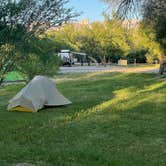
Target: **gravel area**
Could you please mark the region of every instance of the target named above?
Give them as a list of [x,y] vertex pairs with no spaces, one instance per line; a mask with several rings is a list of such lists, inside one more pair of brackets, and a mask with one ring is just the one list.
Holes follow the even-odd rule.
[[70,67],[60,67],[60,73],[78,73],[95,72],[101,72],[99,71],[106,72],[124,72],[128,73],[126,72],[133,73],[131,72],[136,73],[158,73],[159,71],[158,67],[129,67],[113,66],[109,66],[105,67],[101,66],[74,66]]

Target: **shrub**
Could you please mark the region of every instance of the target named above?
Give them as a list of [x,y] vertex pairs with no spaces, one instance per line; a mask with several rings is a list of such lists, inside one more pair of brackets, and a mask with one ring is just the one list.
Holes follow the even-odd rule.
[[7,73],[13,70],[15,66],[16,61],[20,58],[20,54],[17,52],[16,51],[15,46],[8,44],[3,44],[5,45],[1,45],[0,50],[0,86],[5,78],[6,73]]
[[146,63],[146,56],[145,56],[147,52],[146,50],[138,50],[133,52],[132,52],[127,55],[127,59],[129,63],[134,63],[134,62],[136,58],[136,62],[139,63]]

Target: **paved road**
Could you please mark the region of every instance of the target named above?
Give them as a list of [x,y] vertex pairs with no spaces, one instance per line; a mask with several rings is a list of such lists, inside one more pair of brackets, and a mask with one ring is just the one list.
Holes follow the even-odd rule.
[[104,66],[74,66],[72,67],[61,67],[60,69],[60,73],[78,73],[95,72],[101,72],[99,71],[108,72],[118,72],[135,73],[158,73],[159,70],[157,66],[155,67],[128,67],[112,66],[102,67]]

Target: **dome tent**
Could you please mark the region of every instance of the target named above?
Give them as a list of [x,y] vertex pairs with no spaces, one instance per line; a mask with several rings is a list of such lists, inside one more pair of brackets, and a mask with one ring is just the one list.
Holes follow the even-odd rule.
[[54,82],[48,79],[47,77],[43,76],[36,76],[13,98],[9,101],[8,110],[11,111],[15,111],[32,112],[36,112],[41,109],[45,106],[61,106],[71,104],[71,102],[60,93],[57,89]]

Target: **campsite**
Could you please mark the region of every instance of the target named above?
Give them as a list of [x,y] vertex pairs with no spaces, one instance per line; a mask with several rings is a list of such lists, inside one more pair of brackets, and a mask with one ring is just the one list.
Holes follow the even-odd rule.
[[111,0],[39,0],[0,0],[0,166],[165,166],[166,160],[166,42],[166,0],[141,0],[121,0],[117,1]]
[[68,165],[136,165],[159,165],[164,166],[166,161],[165,156],[165,133],[166,125],[165,121],[166,117],[165,111],[166,87],[166,82],[164,77],[159,79],[153,74],[144,74],[98,73],[83,73],[81,74],[72,74],[62,75],[57,78],[57,86],[59,91],[72,101],[72,104],[66,107],[50,108],[46,108],[36,113],[30,113],[10,112],[6,111],[8,100],[12,98],[24,85],[11,85],[0,89],[0,128],[1,126],[0,134],[1,138],[0,151],[0,161],[1,165],[8,165],[22,163],[27,163],[39,166]]

